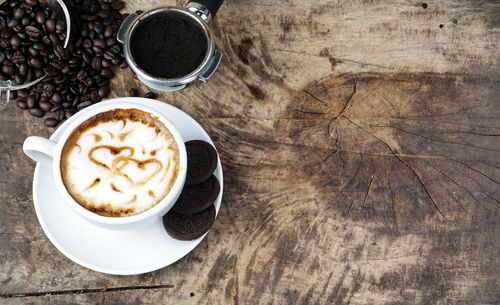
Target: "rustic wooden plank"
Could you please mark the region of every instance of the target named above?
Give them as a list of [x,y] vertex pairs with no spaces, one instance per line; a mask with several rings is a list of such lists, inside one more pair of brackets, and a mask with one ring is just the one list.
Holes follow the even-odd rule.
[[[211,233],[194,252],[169,268],[141,276],[116,277],[95,273],[71,263],[50,244],[38,225],[31,202],[31,181],[34,164],[21,154],[21,144],[26,135],[49,135],[41,123],[11,106],[0,114],[0,245],[0,293],[7,294],[143,286],[170,285],[174,288],[63,294],[22,298],[0,298],[0,303],[15,304],[117,303],[122,304],[178,302],[190,304],[494,304],[499,302],[500,228],[498,221],[500,166],[498,159],[500,128],[498,53],[500,3],[493,1],[429,1],[425,10],[420,2],[393,0],[382,3],[371,1],[227,1],[212,26],[225,57],[219,71],[208,84],[201,84],[180,92],[160,95],[162,99],[186,111],[206,127],[215,140],[224,165],[226,182],[223,207]],[[127,73],[120,73],[113,83],[113,96],[123,96],[131,85],[147,90]],[[182,5],[181,1],[154,1],[128,0],[128,11],[168,4]]]

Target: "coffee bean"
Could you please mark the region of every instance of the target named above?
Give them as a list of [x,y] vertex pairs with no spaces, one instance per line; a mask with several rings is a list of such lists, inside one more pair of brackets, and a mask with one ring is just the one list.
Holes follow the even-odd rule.
[[101,69],[101,74],[99,74],[103,77],[107,78],[111,78],[115,75],[114,74],[110,69],[106,68],[102,70]]
[[128,92],[128,96],[133,97],[135,97],[139,95],[139,91],[135,88],[134,89],[133,87],[129,89]]
[[87,76],[86,80],[85,78],[83,82],[86,86],[90,87],[92,86],[94,82],[93,82],[92,78],[88,78]]
[[25,31],[28,35],[30,38],[35,37],[36,37],[40,36],[41,32],[37,27],[30,25],[29,25],[25,27]]
[[128,67],[128,64],[126,60],[122,60],[122,61],[119,66],[119,68],[124,69]]
[[31,21],[30,18],[29,18],[25,16],[25,18],[24,16],[21,20],[21,25],[24,26],[29,25]]
[[58,105],[53,105],[50,111],[51,113],[55,113],[63,109],[62,106]]
[[44,74],[42,70],[36,69],[34,71],[35,78],[39,78],[43,76]]
[[[7,27],[12,28],[16,27],[19,23],[19,20],[17,19],[13,19],[9,20],[7,24],[6,23]],[[19,31],[16,31],[17,28],[13,31],[17,32]]]
[[28,72],[28,68],[27,64],[23,63],[19,65],[18,70],[20,75],[25,76],[26,76]]
[[50,127],[55,127],[59,124],[59,120],[54,118],[46,118],[44,121],[45,126]]
[[46,28],[48,32],[55,32],[56,28],[56,20],[54,19],[47,19],[45,23]]
[[72,106],[72,103],[70,102],[65,102],[60,105],[64,108],[67,108]]
[[105,19],[109,18],[110,14],[109,10],[101,10],[96,14],[100,17],[104,19]]
[[92,41],[93,40],[88,39],[84,39],[82,45],[83,47],[87,49],[91,48],[93,44]]
[[87,97],[84,98],[84,95],[88,93],[89,89],[88,86],[87,86],[82,83],[80,83],[79,86],[79,92],[82,96],[82,100],[85,100],[89,98]]
[[33,47],[31,45],[28,49],[28,53],[32,56],[34,57],[39,55],[38,51]]
[[38,4],[38,0],[25,0],[25,3],[29,5],[30,6],[36,6]]
[[153,92],[148,92],[143,96],[146,98],[152,99],[156,99],[157,98],[157,94]]
[[108,26],[105,27],[104,32],[104,37],[109,38],[113,36],[114,32],[114,31],[113,27],[108,25]]
[[54,77],[54,82],[58,85],[59,85],[66,82],[67,78],[66,76],[62,74],[59,74]]
[[111,60],[112,64],[116,66],[120,65],[121,61],[122,61],[121,58],[116,57]]
[[38,24],[45,24],[46,18],[45,13],[42,11],[38,11],[35,15],[35,19]]
[[45,67],[43,70],[47,76],[51,77],[55,75],[58,72],[52,67]]
[[110,6],[111,6],[112,9],[117,10],[121,10],[124,6],[124,2],[119,0],[112,2]]
[[18,19],[22,18],[25,14],[25,12],[24,8],[20,7],[17,7],[12,10],[13,17],[17,19]]
[[97,103],[98,102],[102,99],[97,91],[92,91],[91,94],[91,99],[93,103]]
[[56,32],[61,33],[66,30],[66,26],[65,22],[64,22],[61,20],[57,20],[56,23]]
[[116,39],[114,38],[108,38],[106,41],[106,45],[109,46],[114,46],[112,45],[116,44]]
[[30,114],[36,117],[40,117],[39,118],[44,116],[45,115],[45,111],[38,107],[34,107],[36,108],[30,108],[29,111]]
[[14,77],[14,82],[17,84],[23,84],[25,82],[25,78],[20,74],[16,74]]
[[97,70],[101,70],[102,68],[102,62],[100,58],[99,57],[95,57],[92,61],[92,68],[96,69]]
[[37,103],[37,101],[34,95],[31,95],[27,97],[26,102],[27,106],[29,109],[34,108],[36,107]]
[[37,58],[31,58],[29,62],[30,65],[36,69],[41,69],[43,66],[42,62]]
[[110,5],[106,3],[100,3],[100,6],[101,10],[110,10]]
[[67,59],[68,57],[68,52],[64,47],[60,45],[56,45],[53,50],[55,55],[59,58],[62,59]]
[[19,54],[19,52],[16,52],[14,56],[11,57],[11,61],[16,64],[18,65],[26,62],[26,57],[23,55]]
[[49,35],[50,41],[50,43],[51,41],[53,45],[59,44],[60,42],[59,38],[56,33],[51,33]]
[[92,55],[89,53],[84,51],[83,55],[82,56],[84,61],[87,65],[91,65],[92,59]]
[[63,100],[61,95],[57,92],[55,92],[52,96],[51,101],[55,104],[61,104]]
[[84,80],[86,78],[87,74],[86,70],[84,69],[82,69],[77,73],[76,78],[79,80]]
[[105,59],[102,59],[102,67],[104,68],[108,68],[112,66],[111,62]]
[[76,67],[80,65],[80,59],[77,57],[73,57],[71,58],[70,58],[68,62],[70,67],[72,68]]
[[95,23],[93,28],[94,32],[98,34],[102,34],[104,32],[104,28],[102,24],[98,23]]
[[97,85],[100,86],[109,86],[110,84],[110,80],[108,79],[103,78],[101,81],[99,81]]
[[42,110],[47,111],[48,111],[53,107],[52,103],[49,102],[46,98],[42,98],[39,102],[39,106]]
[[29,109],[28,108],[28,107],[25,99],[21,98],[18,98],[16,101],[16,103],[17,107],[23,110]]
[[116,44],[110,48],[110,52],[111,50],[114,54],[118,54],[122,51],[122,47],[120,45]]
[[10,39],[10,43],[13,49],[19,49],[21,45],[21,39],[18,35],[14,34],[15,35],[12,35]]
[[77,105],[77,109],[81,109],[89,106],[93,103],[89,100],[90,101],[86,101],[81,103]]
[[106,41],[102,39],[98,38],[95,38],[93,42],[94,45],[99,47],[103,49],[106,47]]
[[109,95],[111,90],[109,86],[101,86],[98,91],[98,93],[101,98],[105,98]]
[[103,49],[96,45],[92,46],[92,51],[96,54],[101,54],[103,51]]
[[11,76],[15,74],[17,71],[16,67],[12,65],[3,65],[2,69],[3,70],[1,71],[7,75]]
[[85,21],[93,21],[97,19],[99,17],[95,15],[83,14],[82,14],[80,18]]
[[108,60],[111,60],[115,58],[115,56],[112,52],[108,51],[106,51],[103,55],[104,58]]
[[80,97],[78,96],[76,96],[73,101],[72,104],[73,107],[76,107],[81,101]]
[[33,46],[34,49],[38,51],[45,50],[45,45],[42,43],[37,42],[39,43],[34,43]]
[[77,111],[69,110],[65,110],[64,113],[66,119],[68,119]]
[[64,109],[62,109],[58,111],[57,114],[57,119],[59,120],[63,120],[65,118],[65,114]]
[[17,91],[18,95],[19,96],[24,98],[28,96],[29,94],[28,90],[26,89],[22,89]]
[[32,69],[29,69],[27,74],[25,78],[25,82],[30,82],[30,81],[34,80],[34,73]]

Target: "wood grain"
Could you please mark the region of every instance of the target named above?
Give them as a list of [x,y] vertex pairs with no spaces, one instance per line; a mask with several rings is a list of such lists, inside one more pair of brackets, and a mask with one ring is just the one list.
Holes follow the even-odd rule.
[[[26,135],[50,135],[42,123],[11,105],[0,114],[0,304],[169,304],[175,302],[189,304],[499,304],[500,230],[499,222],[500,146],[500,86],[498,49],[500,5],[497,1],[450,0],[422,2],[398,0],[383,1],[260,1],[227,0],[212,23],[217,44],[224,54],[223,63],[209,84],[199,84],[181,92],[162,94],[161,99],[186,111],[201,123],[215,140],[225,171],[225,196],[218,219],[205,240],[192,253],[170,267],[146,275],[119,277],[104,275],[83,268],[69,261],[50,244],[37,222],[31,199],[31,180],[34,164],[22,155],[21,146]],[[124,96],[130,86],[148,91],[124,70],[113,81],[113,96]],[[183,5],[183,1],[127,1],[126,11],[166,5]]]

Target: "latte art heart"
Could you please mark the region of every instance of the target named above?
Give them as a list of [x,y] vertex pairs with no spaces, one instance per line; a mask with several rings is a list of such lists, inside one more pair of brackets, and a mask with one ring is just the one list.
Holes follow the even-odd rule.
[[81,205],[89,210],[104,216],[118,217],[139,214],[153,207],[167,195],[174,183],[179,171],[179,151],[174,138],[168,128],[145,112],[135,110],[115,110],[102,113],[91,118],[78,127],[70,136],[65,144],[61,158],[61,172],[65,186],[72,197]]
[[[112,169],[114,173],[122,176],[126,178],[131,184],[131,186],[138,186],[143,185],[147,183],[159,173],[163,169],[163,164],[159,161],[155,159],[149,159],[142,161],[128,157],[118,157],[113,161],[112,165]],[[128,175],[126,169],[130,163],[135,163],[137,168],[143,171],[148,172],[147,167],[148,164],[152,164],[155,165],[154,169],[148,173],[142,179],[135,180]]]

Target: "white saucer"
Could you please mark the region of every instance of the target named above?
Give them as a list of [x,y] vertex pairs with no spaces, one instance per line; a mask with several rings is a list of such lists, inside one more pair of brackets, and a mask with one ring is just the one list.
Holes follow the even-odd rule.
[[[206,234],[193,241],[179,241],[170,237],[166,232],[161,221],[140,229],[132,231],[116,231],[100,228],[88,222],[75,213],[62,200],[55,187],[51,169],[37,164],[34,175],[33,184],[33,199],[36,213],[39,221],[45,233],[54,246],[68,258],[84,267],[100,272],[118,275],[129,275],[149,272],[163,268],[175,262],[185,256],[199,244]],[[175,125],[185,141],[197,139],[203,140],[213,144],[209,136],[201,126],[186,113],[166,103],[142,98],[119,98],[112,101],[121,100],[128,102],[137,103],[154,109],[162,113]],[[221,191],[215,203],[216,210],[218,214],[222,198],[223,180],[222,166],[219,159],[215,175],[220,183]],[[51,139],[57,140],[67,125],[63,124],[52,134]]]

